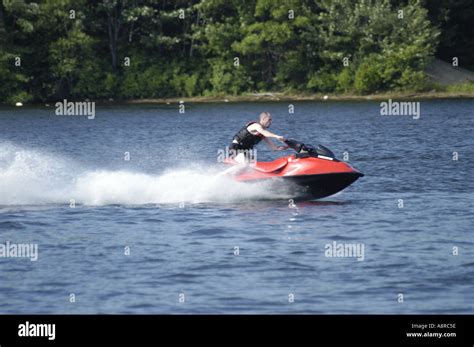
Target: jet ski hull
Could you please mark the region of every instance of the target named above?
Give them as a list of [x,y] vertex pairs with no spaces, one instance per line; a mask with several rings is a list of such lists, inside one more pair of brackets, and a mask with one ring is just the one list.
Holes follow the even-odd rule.
[[260,182],[269,180],[274,181],[282,181],[289,184],[298,186],[298,194],[316,199],[323,198],[338,193],[353,183],[360,177],[364,175],[346,163],[333,158],[305,157],[301,158],[295,155],[291,156],[280,158],[272,162],[257,162],[234,176],[234,179],[241,182]]
[[364,176],[359,172],[353,171],[355,172],[346,172],[326,174],[320,174],[297,176],[283,177],[284,180],[295,184],[304,188],[304,193],[313,198],[316,199],[327,197],[335,194],[343,190],[356,181],[358,178]]
[[[298,193],[302,190],[304,194],[316,199],[330,196],[343,190],[364,175],[345,162],[336,159],[334,153],[327,148],[321,145],[314,147],[310,145],[306,145],[294,140],[285,140],[288,147],[298,152],[293,155],[277,159],[271,162],[260,162],[250,163],[247,167],[243,168],[236,174],[234,172],[234,179],[241,182],[282,181],[291,185],[296,185]],[[226,160],[226,164],[237,164],[232,160]]]

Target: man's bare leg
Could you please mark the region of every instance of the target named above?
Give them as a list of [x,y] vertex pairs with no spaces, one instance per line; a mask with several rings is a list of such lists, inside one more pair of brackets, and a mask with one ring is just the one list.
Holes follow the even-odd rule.
[[248,163],[247,161],[244,153],[240,153],[233,159],[237,163],[221,173],[218,175],[236,175],[244,170],[248,167]]

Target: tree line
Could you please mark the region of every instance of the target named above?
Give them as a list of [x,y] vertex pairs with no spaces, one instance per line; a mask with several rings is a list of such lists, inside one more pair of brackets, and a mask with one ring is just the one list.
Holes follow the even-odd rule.
[[434,87],[423,70],[435,55],[448,61],[456,55],[464,67],[474,67],[474,37],[470,26],[474,16],[471,0],[252,0],[46,0],[42,1],[4,0],[0,3],[0,102],[29,101],[34,102],[66,98],[75,99],[126,99],[218,95],[238,95],[249,92],[276,91],[289,93],[324,92],[368,94],[383,91],[423,91]]

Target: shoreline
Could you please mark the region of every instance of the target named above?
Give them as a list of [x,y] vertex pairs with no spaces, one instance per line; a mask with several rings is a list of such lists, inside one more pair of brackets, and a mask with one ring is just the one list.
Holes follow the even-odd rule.
[[324,102],[333,101],[385,101],[389,99],[429,100],[432,99],[474,99],[474,93],[456,92],[437,92],[415,93],[390,93],[363,95],[347,94],[312,94],[290,95],[276,92],[274,93],[269,92],[267,93],[259,93],[234,96],[225,95],[221,96],[200,96],[192,97],[154,98],[123,100],[106,100],[100,101],[106,104],[166,104],[178,103],[182,102],[187,103],[221,103],[252,102],[274,102],[297,101],[320,101]]
[[[453,99],[474,99],[474,93],[462,92],[426,92],[422,93],[396,92],[364,95],[348,94],[321,94],[323,93],[292,95],[279,92],[267,92],[265,93],[257,93],[234,96],[230,95],[214,96],[206,96],[184,97],[131,99],[126,100],[120,99],[100,99],[96,100],[82,99],[66,99],[69,101],[93,101],[100,105],[138,105],[142,104],[157,105],[183,103],[227,103],[250,102],[281,102],[304,101],[319,101],[323,102],[340,101],[353,101],[357,102],[370,101],[386,101],[389,99],[395,99],[400,101],[407,100],[430,100]],[[26,102],[22,104],[23,107],[43,105],[42,106],[52,107],[58,101],[50,101],[42,103],[30,103]],[[0,103],[0,107],[15,107],[15,105],[10,103]]]

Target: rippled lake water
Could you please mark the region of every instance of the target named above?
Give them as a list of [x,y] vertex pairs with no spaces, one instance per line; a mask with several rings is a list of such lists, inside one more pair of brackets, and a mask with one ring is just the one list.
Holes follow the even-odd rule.
[[[38,260],[0,256],[0,313],[474,313],[473,156],[474,100],[421,101],[421,117],[380,115],[380,102],[294,102],[295,114],[288,113],[288,103],[187,104],[184,115],[178,112],[178,105],[97,106],[95,120],[80,116],[55,116],[53,107],[0,108],[0,244],[25,243],[38,245]],[[349,155],[348,162],[366,175],[338,195],[315,201],[296,201],[296,208],[289,208],[290,195],[281,195],[265,185],[250,186],[215,175],[222,169],[216,161],[217,150],[225,147],[239,128],[263,110],[274,114],[272,129],[279,134],[331,148],[339,158]],[[327,248],[339,244],[363,245],[363,257],[328,257]],[[273,152],[259,144],[259,161],[277,158],[283,152]]]

